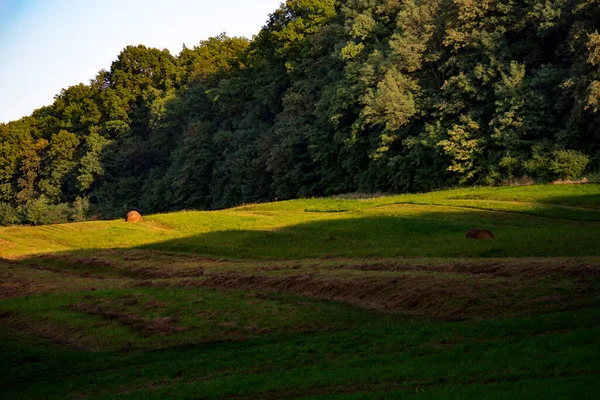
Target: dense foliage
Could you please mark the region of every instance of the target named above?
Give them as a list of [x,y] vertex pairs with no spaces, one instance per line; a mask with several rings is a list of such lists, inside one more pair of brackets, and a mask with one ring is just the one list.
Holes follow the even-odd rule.
[[173,57],[168,51],[137,46],[125,48],[108,71],[102,71],[89,83],[63,89],[53,104],[15,122],[0,125],[0,224],[35,223],[88,219],[90,206],[102,217],[119,216],[132,207],[146,213],[188,208],[219,208],[241,203],[358,191],[421,191],[454,184],[494,184],[527,177],[539,180],[572,179],[600,168],[600,0],[481,0],[289,0],[273,13],[253,41],[219,35]]

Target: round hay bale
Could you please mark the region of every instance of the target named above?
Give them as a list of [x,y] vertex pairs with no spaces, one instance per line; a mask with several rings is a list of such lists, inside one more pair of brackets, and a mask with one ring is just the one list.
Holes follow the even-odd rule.
[[467,233],[466,238],[469,239],[493,239],[494,237],[493,233],[490,231],[486,229],[480,228],[473,228]]
[[126,222],[138,222],[143,221],[142,217],[139,212],[135,210],[131,210],[126,214],[125,219]]

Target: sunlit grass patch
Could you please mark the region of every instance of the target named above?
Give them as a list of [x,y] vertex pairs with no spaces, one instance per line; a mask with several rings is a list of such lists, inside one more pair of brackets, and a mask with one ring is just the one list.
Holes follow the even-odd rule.
[[[27,254],[87,249],[131,248],[135,247],[194,253],[212,257],[252,259],[301,258],[320,256],[492,256],[595,255],[600,250],[592,244],[593,232],[600,230],[600,212],[596,206],[600,198],[600,185],[542,185],[532,187],[461,189],[414,195],[405,195],[363,200],[325,199],[308,199],[243,206],[228,210],[205,212],[194,211],[145,216],[144,222],[132,224],[121,221],[101,221],[38,227],[18,227],[0,228],[0,239],[11,245],[0,248],[0,256],[15,257]],[[482,225],[499,231],[496,242],[484,244],[465,243],[462,238],[468,229]],[[570,224],[566,220],[577,220],[577,226]]]

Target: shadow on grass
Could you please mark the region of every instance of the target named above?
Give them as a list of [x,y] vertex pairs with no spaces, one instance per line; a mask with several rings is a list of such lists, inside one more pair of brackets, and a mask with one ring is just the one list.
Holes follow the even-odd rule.
[[[528,215],[512,212],[500,212],[441,206],[394,204],[378,208],[342,213],[272,213],[268,215],[252,214],[247,217],[235,214],[217,213],[175,214],[136,224],[113,221],[107,230],[101,224],[99,229],[89,223],[87,230],[67,230],[65,236],[60,238],[61,250],[73,249],[74,253],[113,248],[164,251],[221,259],[259,260],[283,260],[325,257],[523,257],[527,256],[546,257],[591,256],[600,255],[597,239],[600,229],[600,223],[596,221],[574,221]],[[466,240],[466,232],[476,227],[491,229],[495,236],[494,240]],[[24,243],[22,253],[7,252],[17,257],[28,254],[57,253],[57,251],[40,251],[35,248],[35,231],[31,231],[33,245],[28,247]],[[173,228],[157,232],[151,229],[157,223],[169,223]],[[50,235],[41,235],[41,242],[58,240],[57,233]]]
[[562,205],[571,207],[588,208],[586,209],[600,210],[600,194],[587,194],[583,195],[559,196],[551,197],[543,200],[543,203],[550,204]]
[[[600,249],[596,245],[600,224],[593,222],[582,222],[556,221],[544,218],[476,212],[454,213],[434,212],[402,217],[381,215],[369,216],[350,215],[343,219],[321,220],[292,225],[276,230],[223,230],[142,245],[137,249],[186,253],[221,258],[261,260],[327,257],[456,257],[589,256],[600,255]],[[485,227],[491,229],[497,237],[492,240],[466,240],[466,231],[474,227]]]

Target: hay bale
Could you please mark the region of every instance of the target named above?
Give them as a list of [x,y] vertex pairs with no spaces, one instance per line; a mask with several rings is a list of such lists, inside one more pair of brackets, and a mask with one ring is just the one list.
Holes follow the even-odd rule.
[[139,212],[138,212],[135,210],[131,210],[126,214],[125,219],[126,222],[138,222],[143,221],[142,217]]
[[467,233],[466,238],[469,239],[493,239],[494,237],[493,233],[490,231],[486,229],[480,228],[473,228]]

